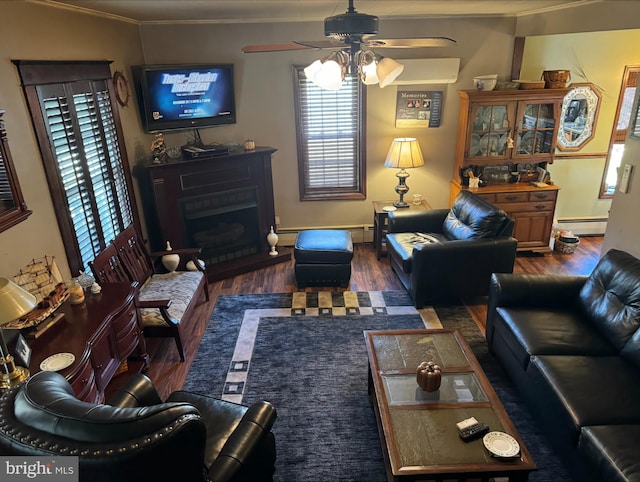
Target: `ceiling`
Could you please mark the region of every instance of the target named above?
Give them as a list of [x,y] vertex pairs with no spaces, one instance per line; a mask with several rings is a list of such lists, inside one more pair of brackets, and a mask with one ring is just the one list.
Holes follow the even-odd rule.
[[[348,0],[23,0],[31,3],[35,3],[74,10],[140,24],[153,23],[191,23],[195,22],[226,23],[286,22],[322,20],[326,17],[347,12]],[[355,7],[357,11],[385,18],[406,18],[448,16],[521,16],[597,2],[606,0],[509,0],[505,1],[483,0],[355,0]]]

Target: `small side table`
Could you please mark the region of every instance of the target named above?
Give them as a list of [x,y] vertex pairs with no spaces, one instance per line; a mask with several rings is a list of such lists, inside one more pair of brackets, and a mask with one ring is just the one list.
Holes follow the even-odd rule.
[[[388,223],[388,212],[383,209],[386,206],[393,206],[394,200],[390,201],[374,201],[372,202],[374,210],[374,248],[376,252],[377,259],[380,259],[386,252],[386,240],[385,236],[387,231]],[[423,199],[420,204],[414,204],[410,203],[408,208],[399,208],[413,211],[416,210],[426,210],[431,209],[430,205]]]

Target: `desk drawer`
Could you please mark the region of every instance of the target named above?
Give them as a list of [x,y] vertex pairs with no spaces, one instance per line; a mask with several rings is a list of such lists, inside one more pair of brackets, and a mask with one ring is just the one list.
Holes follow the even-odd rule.
[[87,356],[81,360],[78,370],[71,376],[70,383],[78,399],[90,403],[101,403],[102,401],[99,394],[94,371],[89,357]]

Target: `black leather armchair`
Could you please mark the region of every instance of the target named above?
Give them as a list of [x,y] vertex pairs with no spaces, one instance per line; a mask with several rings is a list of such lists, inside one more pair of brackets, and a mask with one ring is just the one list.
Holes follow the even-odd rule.
[[258,402],[249,407],[182,391],[175,392],[163,403],[150,379],[140,374],[133,377],[103,405],[95,405],[77,400],[71,386],[63,376],[54,372],[38,372],[21,386],[10,389],[0,398],[0,452],[5,455],[52,455],[79,456],[79,477],[81,481],[132,481],[189,481],[272,480],[275,468],[275,441],[271,428],[276,418],[276,409],[267,402]]
[[512,237],[514,222],[505,212],[469,191],[461,191],[455,199],[451,209],[437,209],[422,211],[397,210],[389,213],[389,227],[387,235],[387,247],[392,267],[411,296],[417,309],[428,304],[456,301],[470,297],[488,295],[491,274],[495,272],[512,273],[516,254],[517,240]]

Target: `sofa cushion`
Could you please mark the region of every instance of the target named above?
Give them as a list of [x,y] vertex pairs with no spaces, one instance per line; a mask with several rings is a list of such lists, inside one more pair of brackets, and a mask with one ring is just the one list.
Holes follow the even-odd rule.
[[426,244],[439,243],[447,240],[443,234],[437,233],[421,233],[407,232],[403,233],[387,233],[387,243],[393,247],[392,252],[400,259],[404,273],[411,273],[412,269],[412,254],[414,246],[421,244]]
[[[640,398],[640,374],[636,368],[626,362],[619,356],[603,356],[544,355],[532,357],[526,373],[528,381],[533,385],[536,395],[532,401],[539,413],[553,422],[554,438],[564,438],[564,445],[576,446],[581,427],[589,425],[630,424],[640,424],[640,413],[637,408]],[[612,410],[612,400],[616,402]]]
[[[153,274],[140,289],[139,299],[142,301],[163,300],[171,300],[171,304],[168,309],[169,316],[179,323],[182,319],[184,313],[197,291],[199,284],[204,276],[202,272],[196,271],[176,271],[171,273],[159,274]],[[143,325],[148,326],[167,325],[162,317],[159,309],[151,308],[142,308],[140,312]]]
[[467,191],[461,191],[456,197],[450,211],[443,224],[443,232],[448,239],[459,239],[488,238],[503,235],[502,232],[509,219],[505,211],[498,208],[482,198]]
[[588,323],[580,313],[555,309],[513,308],[496,307],[497,316],[494,322],[497,326],[502,322],[509,328],[505,330],[498,327],[504,341],[518,361],[521,368],[526,369],[531,355],[616,355],[617,353],[613,346],[604,339],[597,330]]
[[592,426],[582,427],[578,450],[591,462],[602,480],[611,482],[633,480],[640,472],[640,459],[638,455],[637,441],[640,440],[640,425],[609,425],[605,426]]
[[[620,351],[640,326],[640,260],[623,251],[611,249],[607,252],[599,262],[581,290],[580,297],[582,305],[590,319],[611,343]],[[627,351],[635,351],[640,347],[639,343],[633,343]]]

